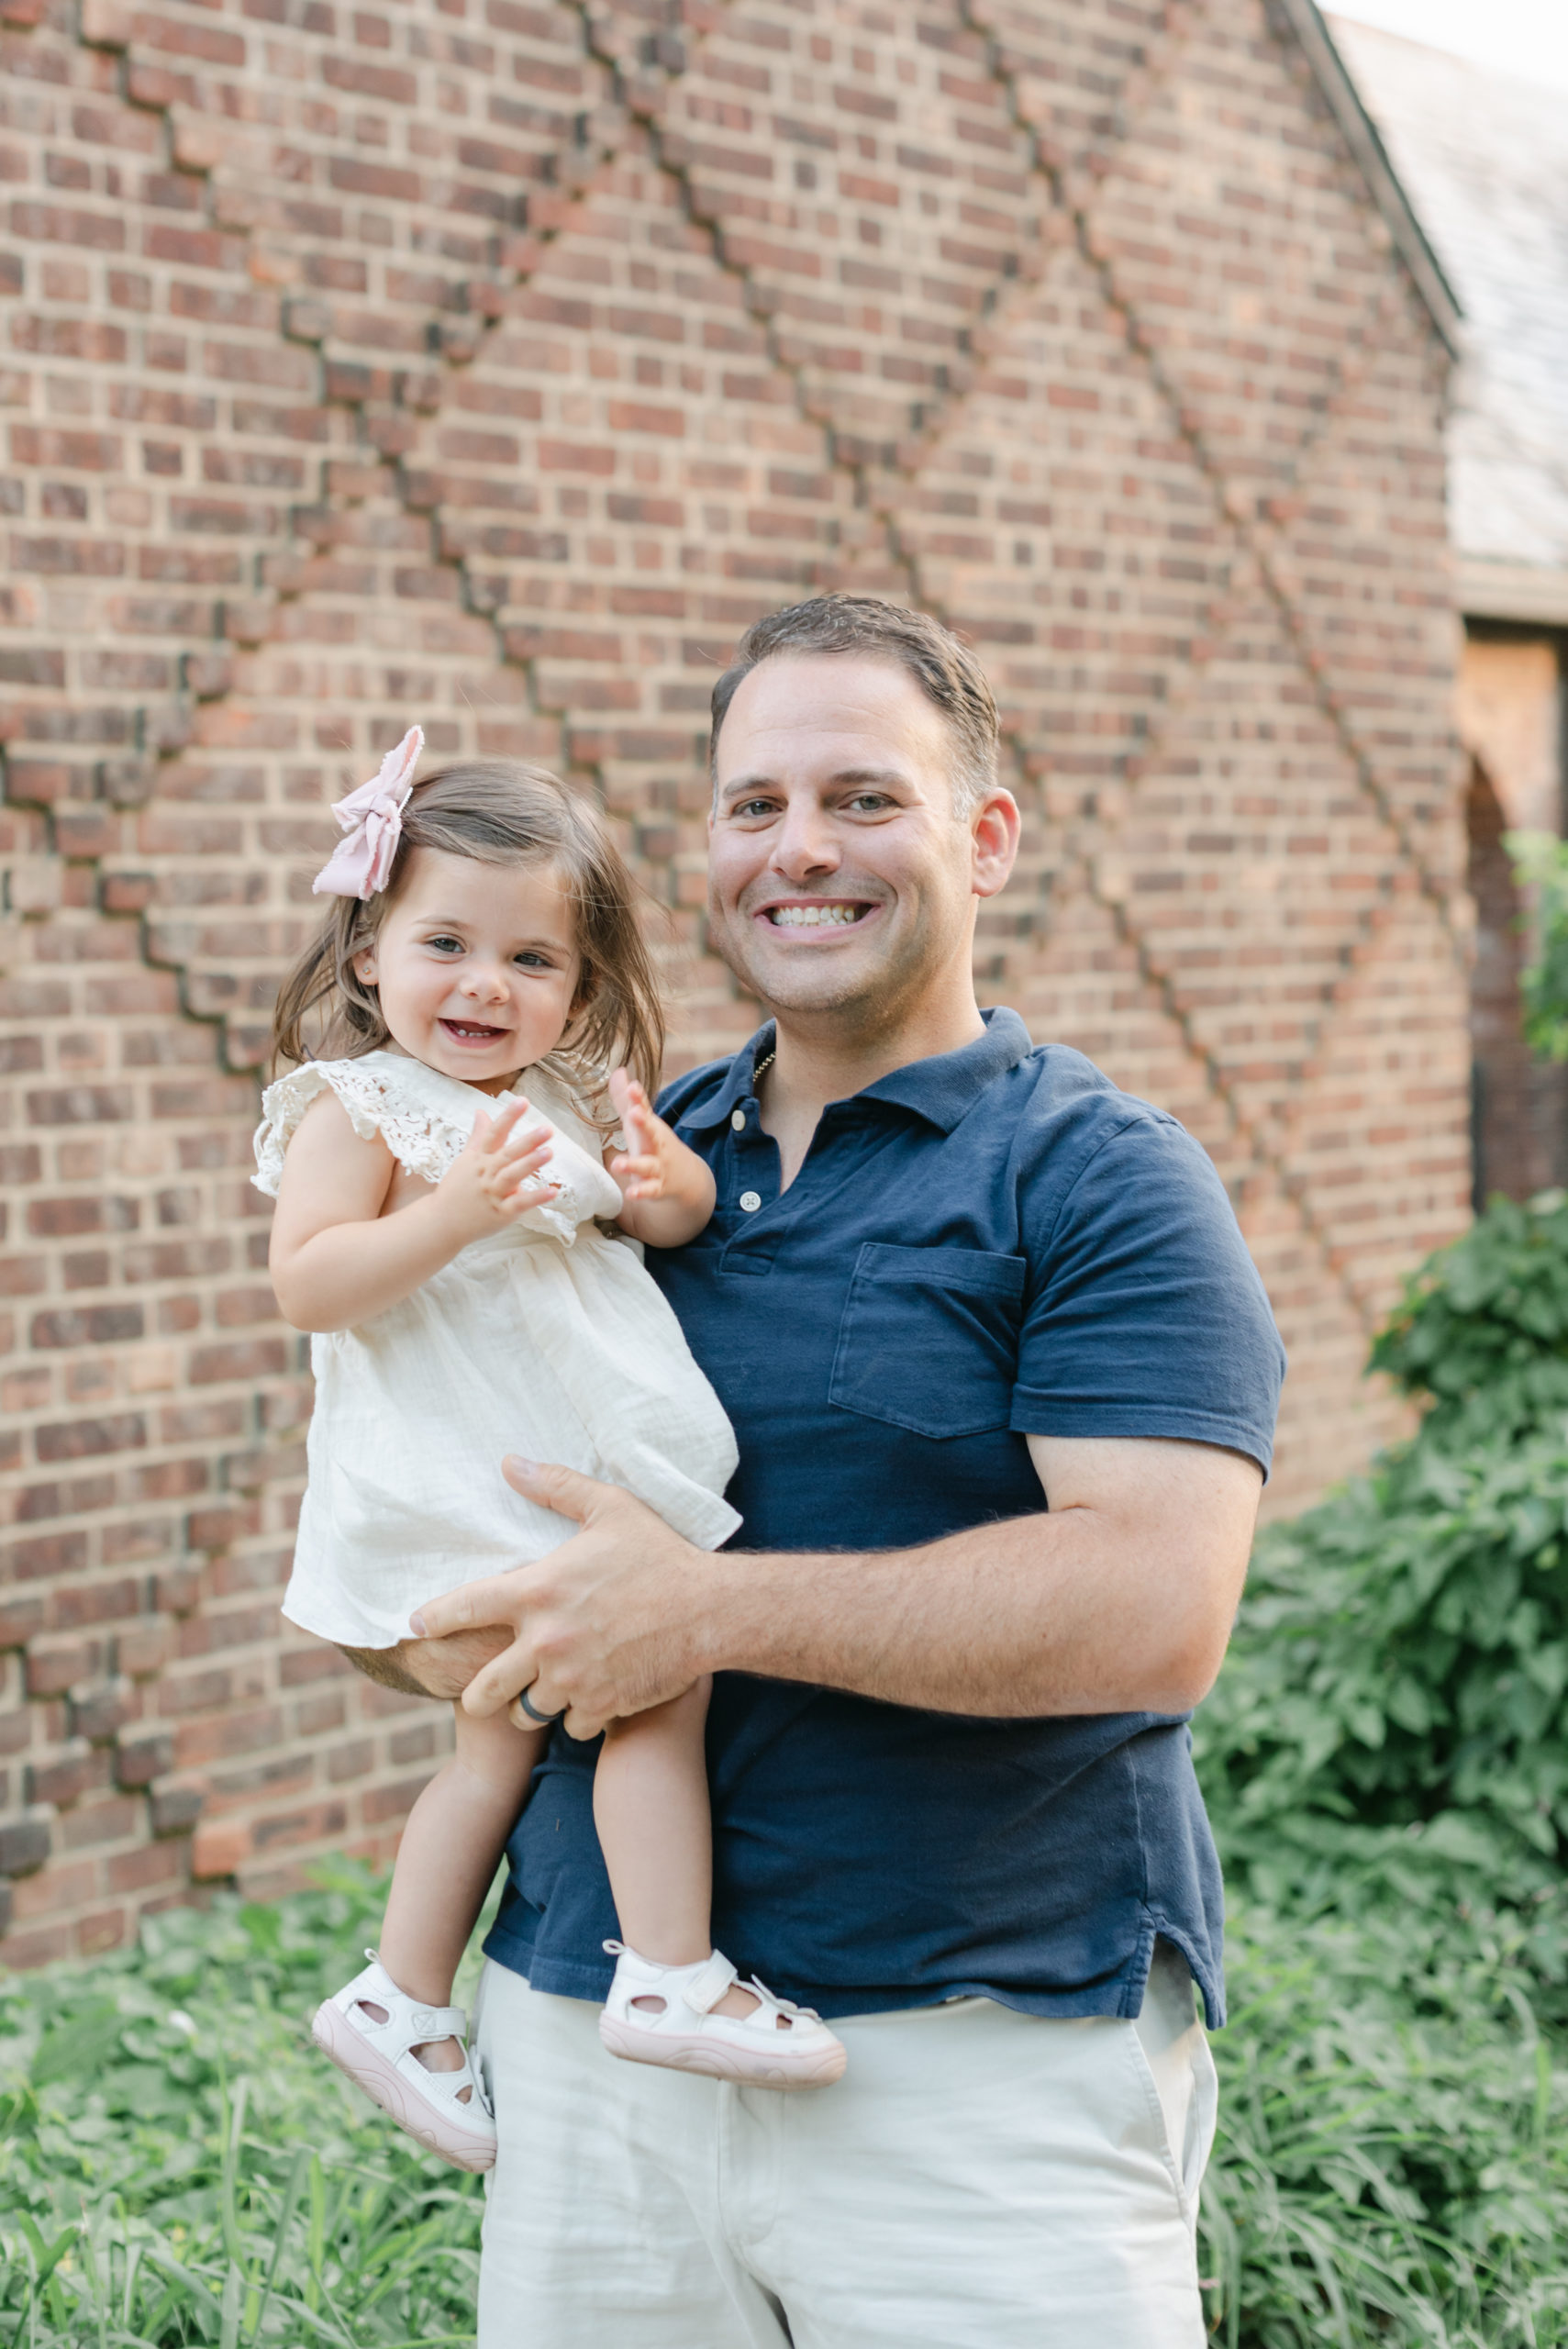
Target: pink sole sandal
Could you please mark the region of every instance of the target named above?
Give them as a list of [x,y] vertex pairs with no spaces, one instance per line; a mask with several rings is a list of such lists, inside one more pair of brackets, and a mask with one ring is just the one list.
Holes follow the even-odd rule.
[[[693,1965],[663,1966],[644,1958],[617,1941],[606,1941],[604,1948],[617,1958],[616,1975],[599,2025],[602,2043],[617,2057],[756,2087],[795,2091],[828,2085],[840,2078],[848,2064],[846,2048],[815,2012],[776,1997],[755,1978],[741,1986],[757,1998],[757,2008],[743,2018],[711,2011],[739,1978],[736,1967],[717,1952]],[[635,2006],[638,1999],[659,2000],[657,2009]]]
[[[402,1991],[384,1970],[374,1952],[367,1949],[368,1967],[317,2009],[312,2024],[312,2039],[328,2057],[411,2136],[461,2170],[481,2174],[495,2165],[496,2128],[466,2052],[461,2070],[430,2072],[413,2052],[416,2047],[449,2037],[465,2039],[466,2018],[462,2009],[423,2007]],[[385,2009],[386,2021],[378,2023],[366,2009],[370,2005]]]

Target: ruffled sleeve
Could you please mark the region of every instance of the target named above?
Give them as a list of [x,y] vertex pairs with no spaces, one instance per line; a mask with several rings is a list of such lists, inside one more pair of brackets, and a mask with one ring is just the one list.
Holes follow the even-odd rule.
[[356,1134],[364,1141],[384,1140],[404,1170],[438,1184],[462,1150],[473,1127],[471,1115],[465,1127],[459,1117],[445,1117],[427,1099],[421,1099],[399,1070],[389,1075],[380,1053],[355,1060],[309,1063],[270,1085],[262,1096],[262,1120],[253,1138],[257,1164],[254,1186],[271,1197],[278,1195],[285,1152],[307,1109],[325,1090],[332,1090],[341,1104]]
[[[326,1064],[308,1063],[266,1087],[262,1098],[262,1119],[253,1136],[257,1173],[251,1177],[255,1187],[272,1198],[279,1195],[286,1150],[307,1108],[323,1091],[330,1089]],[[373,1139],[377,1130],[373,1121],[362,1122],[362,1118],[353,1118],[355,1130],[363,1139]]]
[[[309,1063],[272,1084],[262,1096],[262,1120],[255,1134],[256,1187],[269,1197],[278,1196],[286,1150],[307,1109],[323,1091],[335,1093],[361,1140],[383,1139],[405,1171],[438,1185],[468,1143],[482,1099],[472,1089],[411,1061],[379,1052],[356,1059]],[[555,1135],[550,1174],[561,1186],[556,1198],[527,1210],[514,1225],[573,1244],[578,1223],[618,1212],[620,1193],[596,1156],[573,1137],[573,1125],[591,1141],[593,1137],[553,1088],[539,1088],[545,1097],[537,1103]]]

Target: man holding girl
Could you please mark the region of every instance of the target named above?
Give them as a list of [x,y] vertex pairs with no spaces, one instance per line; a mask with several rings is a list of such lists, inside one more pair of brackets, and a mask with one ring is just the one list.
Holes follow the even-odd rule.
[[[971,976],[975,914],[1008,880],[1020,818],[998,776],[996,709],[973,655],[938,622],[868,597],[831,596],[760,622],[714,691],[709,938],[767,1016],[742,1051],[636,1103],[610,1171],[686,1204],[645,1262],[739,1447],[724,1496],[740,1528],[674,1527],[628,1474],[584,1474],[581,1454],[507,1461],[511,1491],[563,1537],[505,1573],[437,1577],[402,1640],[365,1660],[382,1676],[456,1698],[476,1722],[517,1706],[550,1727],[508,1846],[509,1885],[487,1948],[476,2048],[498,2126],[481,2286],[481,2349],[559,2349],[604,2336],[633,2349],[1200,2349],[1195,2210],[1214,2124],[1214,2070],[1194,2001],[1220,2021],[1220,1880],[1191,1764],[1186,1720],[1218,1671],[1244,1575],[1284,1364],[1265,1298],[1210,1162],[1171,1117],[1124,1094],[1069,1047],[1033,1044],[1016,1014],[978,1009]],[[787,2097],[735,2069],[606,2063],[595,2003],[617,1993],[607,1943],[626,1926],[594,1825],[598,1735],[688,1705],[699,1690],[712,1828],[711,1920],[687,1976],[628,1992],[628,2014],[711,2013],[717,1943],[732,1999],[753,1967],[747,2035],[824,2032],[848,2055],[841,2077]],[[505,1216],[550,1160],[498,1147],[488,1180]]]

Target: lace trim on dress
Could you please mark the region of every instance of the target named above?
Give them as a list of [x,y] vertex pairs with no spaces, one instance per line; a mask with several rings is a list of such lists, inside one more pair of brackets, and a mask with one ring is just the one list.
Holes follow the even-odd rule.
[[[334,1091],[358,1136],[365,1140],[383,1139],[405,1171],[437,1185],[465,1149],[471,1132],[390,1081],[380,1068],[357,1060],[308,1063],[269,1085],[262,1095],[262,1120],[254,1137],[257,1171],[251,1182],[269,1197],[278,1196],[287,1148],[309,1107],[326,1088]],[[517,1219],[524,1226],[551,1233],[570,1245],[585,1211],[570,1177],[562,1173],[558,1196]]]

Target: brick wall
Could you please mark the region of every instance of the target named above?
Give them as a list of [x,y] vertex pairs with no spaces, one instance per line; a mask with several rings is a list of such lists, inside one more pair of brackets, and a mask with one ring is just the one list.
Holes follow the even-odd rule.
[[437,1709],[388,1699],[278,1621],[309,1400],[303,1343],[277,1322],[264,1275],[265,1206],[246,1180],[269,990],[308,924],[326,807],[417,716],[432,750],[528,753],[603,796],[667,918],[680,1064],[735,1042],[752,1024],[702,938],[704,712],[713,669],[757,611],[822,585],[857,584],[928,605],[969,632],[996,681],[1028,839],[1018,879],[983,924],[982,985],[1187,1120],[1229,1181],[1293,1353],[1276,1502],[1297,1504],[1396,1424],[1357,1379],[1368,1331],[1405,1269],[1465,1214],[1465,923],[1442,497],[1443,352],[1303,63],[1255,0],[933,0],[897,9],[875,0],[0,0],[4,827],[5,1548],[0,1577],[0,1887],[12,1963],[113,1944],[142,1907],[229,1879],[264,1894],[334,1847],[384,1853],[446,1734]]

